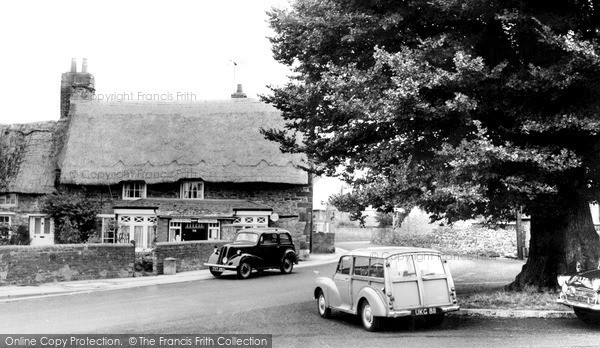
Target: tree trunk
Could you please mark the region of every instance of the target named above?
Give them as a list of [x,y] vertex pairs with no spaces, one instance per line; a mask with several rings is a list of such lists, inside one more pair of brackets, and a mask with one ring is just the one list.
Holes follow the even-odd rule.
[[508,285],[506,289],[519,291],[528,285],[539,289],[546,288],[555,288],[557,284],[557,276],[564,273],[575,271],[577,262],[581,264],[583,270],[597,268],[600,257],[600,239],[594,228],[588,201],[575,194],[571,194],[558,200],[554,199],[550,204],[544,204],[542,208],[537,208],[531,215],[531,235],[529,256],[526,263],[514,281]]

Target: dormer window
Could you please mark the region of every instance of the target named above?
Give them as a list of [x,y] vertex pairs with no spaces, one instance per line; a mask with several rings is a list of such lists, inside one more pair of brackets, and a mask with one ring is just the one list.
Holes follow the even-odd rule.
[[124,182],[123,185],[123,199],[126,200],[140,199],[146,197],[146,184],[143,182]]
[[181,199],[204,199],[204,186],[202,181],[185,181],[181,183]]
[[7,207],[16,206],[17,204],[17,195],[15,194],[3,194],[5,195],[0,195],[0,206]]

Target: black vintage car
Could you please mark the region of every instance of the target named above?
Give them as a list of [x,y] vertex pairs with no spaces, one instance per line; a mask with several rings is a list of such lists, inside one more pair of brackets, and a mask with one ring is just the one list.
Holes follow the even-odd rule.
[[600,323],[600,269],[581,271],[581,266],[577,262],[577,272],[558,276],[558,282],[561,289],[557,302],[573,308],[574,311],[578,318],[589,324],[596,324]]
[[296,251],[289,232],[285,230],[277,228],[251,228],[238,231],[233,242],[222,246],[220,250],[215,246],[215,251],[209,258],[205,265],[215,277],[219,277],[226,270],[236,271],[239,277],[243,279],[248,278],[253,270],[260,272],[267,269],[280,269],[282,273],[287,274],[292,272],[293,265],[298,263]]

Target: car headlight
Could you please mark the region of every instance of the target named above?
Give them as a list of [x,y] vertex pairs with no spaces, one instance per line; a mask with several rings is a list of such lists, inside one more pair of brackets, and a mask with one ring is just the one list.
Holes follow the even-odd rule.
[[559,286],[563,287],[562,286],[567,283],[567,282],[570,278],[570,276],[560,275],[562,276],[558,276],[557,279]]
[[568,288],[567,281],[572,277],[568,276],[560,275],[562,276],[558,276],[557,279],[558,283],[561,288],[562,292],[566,292]]
[[224,265],[228,260],[227,257],[223,257],[222,261]]
[[600,279],[593,279],[592,282],[592,286],[593,290],[597,292],[600,288]]

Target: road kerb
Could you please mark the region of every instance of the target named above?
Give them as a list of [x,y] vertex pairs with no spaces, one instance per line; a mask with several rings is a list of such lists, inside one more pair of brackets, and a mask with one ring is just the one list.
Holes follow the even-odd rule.
[[541,310],[521,310],[499,309],[470,309],[468,308],[464,309],[462,308],[458,311],[449,313],[450,315],[467,316],[489,317],[502,318],[576,318],[575,314],[571,311]]

